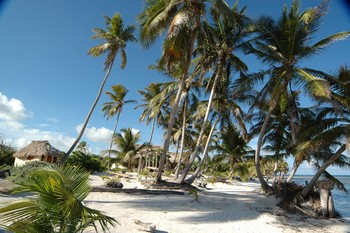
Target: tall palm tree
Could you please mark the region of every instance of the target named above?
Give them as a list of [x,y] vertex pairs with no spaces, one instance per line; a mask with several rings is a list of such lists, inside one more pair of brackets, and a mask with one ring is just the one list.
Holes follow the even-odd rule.
[[[116,132],[117,127],[120,115],[122,111],[125,104],[134,103],[138,102],[134,100],[124,100],[125,97],[128,92],[128,90],[122,85],[116,85],[112,86],[112,92],[108,91],[104,93],[106,94],[110,97],[111,101],[109,102],[104,103],[103,106],[102,111],[104,112],[104,116],[107,117],[107,120],[117,115],[112,136],[108,154],[108,159],[110,159],[110,151],[112,147],[113,143],[113,139]],[[109,165],[109,161],[108,164],[108,169],[110,168]]]
[[323,2],[317,7],[308,9],[303,12],[300,11],[300,5],[298,0],[294,0],[290,9],[284,8],[281,17],[276,21],[270,17],[262,17],[256,21],[256,31],[257,35],[250,50],[253,53],[264,63],[269,65],[268,75],[269,79],[262,92],[261,96],[271,95],[271,102],[259,135],[256,150],[255,159],[257,174],[263,190],[270,192],[271,188],[264,179],[260,169],[260,152],[265,131],[270,117],[280,98],[288,92],[288,87],[291,88],[295,83],[303,87],[310,96],[329,98],[330,92],[328,82],[324,79],[318,78],[299,65],[300,61],[309,58],[313,55],[317,54],[328,45],[338,40],[346,38],[350,32],[340,32],[323,39],[311,45],[309,45],[320,26],[321,18],[325,15],[327,7],[327,2]]
[[210,15],[212,18],[212,25],[206,22],[203,22],[203,29],[199,35],[200,40],[202,42],[195,51],[203,55],[198,58],[198,69],[202,72],[213,70],[213,74],[208,83],[207,89],[210,89],[210,94],[206,112],[203,120],[202,127],[195,150],[191,156],[190,160],[182,176],[178,180],[179,184],[183,182],[199,152],[200,147],[202,143],[202,139],[212,106],[212,102],[216,94],[217,86],[223,78],[230,79],[231,70],[240,72],[244,72],[248,69],[244,62],[233,53],[240,48],[242,43],[248,32],[246,25],[248,20],[244,14],[244,9],[239,12],[237,4],[230,11],[230,15],[223,15],[219,8],[215,6],[210,8]]
[[76,166],[48,167],[38,169],[29,173],[19,185],[21,192],[28,192],[36,194],[31,197],[0,205],[0,218],[1,220],[0,227],[10,232],[34,233],[39,232],[48,233],[59,232],[71,232],[69,233],[81,232],[86,228],[90,226],[94,227],[95,231],[98,232],[97,226],[100,225],[103,232],[108,232],[108,225],[114,226],[116,222],[114,218],[105,215],[99,211],[87,207],[82,203],[91,190],[89,183],[89,173],[83,169]]
[[224,0],[194,0],[190,1],[184,0],[147,0],[145,9],[138,17],[141,28],[141,41],[145,47],[149,47],[163,32],[167,30],[167,34],[163,44],[163,55],[160,62],[170,69],[172,65],[178,63],[182,64],[182,76],[178,85],[178,89],[174,103],[173,102],[168,125],[164,141],[164,146],[159,165],[157,176],[157,182],[161,182],[162,171],[164,167],[166,155],[169,149],[171,134],[180,100],[186,81],[189,77],[189,73],[192,55],[195,44],[197,33],[200,27],[201,18],[205,12],[206,3],[210,2],[221,7],[223,12],[227,12],[228,7]]
[[63,164],[74,149],[80,140],[86,128],[90,118],[98,102],[103,91],[104,86],[109,76],[113,66],[116,57],[118,53],[120,53],[121,59],[121,69],[125,68],[127,59],[125,49],[128,42],[133,41],[137,41],[133,34],[135,27],[131,25],[131,26],[124,27],[122,17],[117,13],[111,18],[105,16],[106,30],[98,28],[92,29],[95,34],[92,38],[95,39],[99,39],[103,41],[103,43],[94,47],[89,50],[88,54],[94,57],[97,57],[106,53],[107,55],[106,59],[104,63],[105,64],[104,71],[106,71],[106,74],[100,86],[97,96],[94,101],[92,106],[81,128],[78,136],[70,148],[66,153],[64,157],[61,159],[60,164]]

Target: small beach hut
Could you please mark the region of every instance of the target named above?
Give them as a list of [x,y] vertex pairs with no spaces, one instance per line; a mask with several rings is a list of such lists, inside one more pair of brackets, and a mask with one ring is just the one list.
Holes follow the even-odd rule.
[[64,152],[60,151],[52,146],[48,141],[32,141],[30,144],[16,152],[13,156],[15,157],[15,161],[14,165],[16,166],[20,166],[30,161],[41,161],[51,163],[57,163],[63,157],[64,153]]

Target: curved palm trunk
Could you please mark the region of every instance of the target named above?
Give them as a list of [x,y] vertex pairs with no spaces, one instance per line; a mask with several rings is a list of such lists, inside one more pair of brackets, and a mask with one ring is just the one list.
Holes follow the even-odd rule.
[[203,166],[208,156],[208,150],[211,138],[214,131],[218,122],[219,122],[220,118],[220,116],[219,116],[212,127],[208,136],[208,137],[203,154],[204,155],[197,168],[190,178],[186,179],[186,182],[190,184],[192,184],[195,180],[199,174],[202,169]]
[[99,89],[97,96],[94,101],[92,106],[85,120],[78,136],[74,142],[73,143],[69,150],[65,153],[64,157],[60,160],[59,165],[62,165],[66,161],[68,157],[75,148],[83,135],[91,116],[99,100],[103,90],[105,84],[109,76],[113,66],[114,61],[112,61],[102,82]]
[[266,131],[267,125],[270,118],[275,105],[276,100],[274,103],[270,105],[268,112],[264,120],[263,125],[260,132],[258,140],[257,145],[255,156],[255,165],[256,171],[259,181],[261,185],[262,190],[265,192],[273,191],[272,186],[271,188],[265,180],[261,172],[260,165],[260,149],[261,151],[263,137]]
[[301,195],[304,199],[313,188],[315,184],[318,179],[328,167],[338,159],[345,150],[346,149],[346,145],[344,144],[343,146],[339,148],[337,152],[321,166],[308,184],[308,185],[302,190]]
[[193,162],[194,164],[195,159],[198,154],[202,143],[202,139],[204,135],[205,127],[206,124],[208,119],[209,113],[211,109],[211,106],[214,94],[215,94],[215,90],[218,79],[219,76],[221,72],[218,72],[218,73],[215,78],[214,81],[209,100],[208,105],[205,116],[203,120],[202,126],[196,145],[195,150],[191,155],[189,162],[186,167],[183,174],[175,181],[178,183],[183,183],[192,166]]
[[297,163],[295,160],[292,171],[291,172],[286,181],[287,183],[291,182],[295,175],[297,170],[300,165],[300,163]]
[[178,91],[176,96],[174,105],[172,107],[171,114],[170,112],[170,117],[163,148],[162,154],[161,154],[157,173],[156,182],[159,183],[161,182],[162,174],[162,170],[163,172],[167,151],[168,153],[171,138],[172,130],[173,127],[175,122],[175,119],[182,92],[184,89],[186,80],[188,79],[190,66],[191,62],[191,58],[195,42],[195,41],[200,24],[200,17],[197,17],[196,21],[196,25],[193,31],[192,38],[191,37],[190,47],[186,58],[186,62],[183,76],[180,82]]
[[185,101],[184,105],[183,118],[183,122],[181,138],[181,142],[180,155],[178,163],[175,174],[175,179],[178,179],[179,174],[181,166],[182,159],[183,157],[184,146],[185,134],[186,124],[186,120],[187,110],[186,112],[187,106],[187,101]]
[[119,119],[120,113],[120,111],[118,111],[118,115],[117,116],[116,121],[113,132],[111,139],[111,140],[108,153],[108,160],[107,167],[108,165],[108,170],[110,170],[110,155],[113,143],[113,139],[116,132],[117,127]]

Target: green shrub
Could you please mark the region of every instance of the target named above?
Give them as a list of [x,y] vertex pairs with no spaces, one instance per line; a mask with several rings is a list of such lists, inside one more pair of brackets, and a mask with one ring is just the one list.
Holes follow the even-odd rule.
[[[7,179],[16,183],[22,183],[26,176],[27,177],[29,173],[33,172],[36,170],[46,167],[50,166],[50,164],[45,162],[39,161],[31,161],[33,162],[28,162],[25,164],[21,166],[17,167],[12,167],[12,170],[11,168],[10,173],[11,175],[7,177]],[[52,164],[51,164],[51,166],[56,166]]]
[[103,166],[101,161],[100,156],[87,154],[81,151],[74,151],[68,158],[66,162],[66,164],[72,165],[75,166],[79,166],[83,168],[91,173],[96,172],[100,172],[106,170],[106,167]]
[[11,147],[6,145],[0,141],[0,165],[13,165],[14,163],[15,157],[14,159],[13,155],[15,152],[15,150]]

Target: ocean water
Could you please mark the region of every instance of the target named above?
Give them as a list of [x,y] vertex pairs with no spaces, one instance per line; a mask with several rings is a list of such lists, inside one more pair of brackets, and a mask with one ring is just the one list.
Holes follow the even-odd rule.
[[[335,187],[332,191],[333,198],[336,211],[337,211],[341,214],[343,218],[349,222],[350,222],[350,176],[336,176],[336,178],[340,180],[344,185],[348,192],[348,193],[341,191]],[[298,184],[305,185],[305,181],[310,181],[312,177],[313,176],[295,176],[293,180],[294,182]]]

